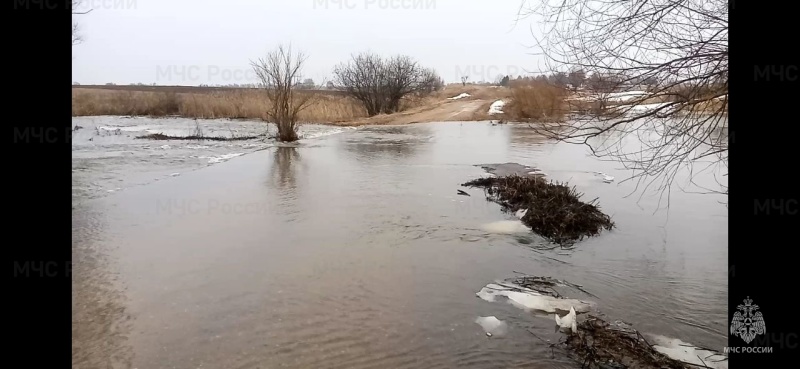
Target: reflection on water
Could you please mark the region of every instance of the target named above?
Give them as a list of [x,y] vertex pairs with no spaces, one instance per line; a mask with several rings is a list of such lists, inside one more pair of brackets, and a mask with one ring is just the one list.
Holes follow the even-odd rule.
[[274,190],[273,196],[276,201],[274,209],[277,212],[287,217],[287,221],[295,221],[301,214],[300,208],[298,202],[301,192],[298,188],[298,181],[301,177],[299,171],[303,170],[302,166],[301,155],[299,149],[295,147],[278,147],[274,149],[273,159],[270,165],[270,182],[268,187]]
[[[556,341],[553,317],[523,312],[509,304],[489,303],[474,296],[484,285],[519,271],[569,280],[599,297],[593,301],[610,319],[623,319],[647,333],[655,333],[705,347],[720,348],[726,343],[727,211],[716,196],[675,193],[669,211],[653,214],[657,202],[649,196],[640,201],[624,197],[632,189],[626,184],[602,182],[592,171],[602,171],[621,179],[625,173],[613,164],[588,157],[584,147],[545,142],[525,126],[457,122],[353,130],[316,141],[315,145],[273,148],[230,160],[195,172],[91,201],[108,223],[96,228],[96,239],[76,238],[75,249],[95,245],[117,262],[106,264],[122,278],[125,313],[133,315],[129,337],[113,332],[131,348],[133,368],[261,367],[400,368],[505,367],[580,368],[565,352],[555,351],[528,333]],[[468,190],[473,196],[458,196],[461,183],[484,173],[476,164],[513,162],[539,167],[555,180],[568,180],[590,199],[598,196],[602,209],[611,214],[619,228],[580,243],[570,252],[542,249],[539,238],[485,232],[481,226],[513,218],[485,199],[480,191]],[[152,202],[185,197],[211,201],[216,206],[193,211],[152,213]],[[475,319],[492,316],[508,324],[501,337],[488,337]],[[89,337],[79,351],[106,350]],[[148,224],[133,227],[143,217]]]
[[425,150],[433,138],[427,127],[413,126],[385,126],[381,127],[368,127],[348,134],[345,139],[341,140],[341,145],[346,151],[354,153],[353,157],[364,163],[382,162],[387,160],[394,161],[406,161]]
[[284,190],[292,190],[296,188],[296,180],[297,180],[295,172],[300,164],[300,151],[295,147],[276,147],[274,154],[274,160],[271,166],[272,178],[275,187]]

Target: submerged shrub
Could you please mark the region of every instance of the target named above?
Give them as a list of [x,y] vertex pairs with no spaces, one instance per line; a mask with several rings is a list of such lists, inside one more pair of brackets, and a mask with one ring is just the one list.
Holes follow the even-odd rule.
[[521,221],[538,234],[558,244],[564,245],[573,243],[586,237],[598,235],[603,229],[611,230],[614,225],[609,216],[603,213],[597,204],[595,199],[587,203],[581,201],[582,193],[578,193],[574,187],[570,187],[565,184],[550,182],[540,177],[511,175],[504,177],[481,178],[462,184],[466,187],[480,187],[485,189],[487,193],[487,198],[498,203],[509,211],[527,210]]

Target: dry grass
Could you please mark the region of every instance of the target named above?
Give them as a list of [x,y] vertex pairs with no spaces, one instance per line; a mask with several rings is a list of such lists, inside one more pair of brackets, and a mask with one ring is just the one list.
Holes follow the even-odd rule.
[[[73,86],[72,116],[118,115],[123,116],[181,116],[191,118],[221,118],[266,120],[266,113],[270,106],[264,92],[256,89],[164,86]],[[426,96],[407,96],[402,99],[398,113],[368,117],[365,108],[341,92],[328,90],[316,91],[301,90],[297,92],[303,94],[314,94],[316,102],[300,114],[300,123],[321,123],[347,126],[369,124],[399,124],[458,119],[463,120],[483,120],[503,118],[487,114],[490,105],[498,99],[511,100],[514,90],[505,87],[450,85],[442,90]],[[467,92],[470,97],[454,101],[447,99]],[[458,114],[462,104],[473,101],[462,114]]]
[[569,94],[567,90],[545,82],[535,81],[527,81],[524,83],[515,83],[510,86],[510,100],[504,107],[504,118],[508,120],[517,121],[562,121],[568,108],[565,100]]
[[[72,110],[73,116],[116,115],[127,116],[181,116],[191,118],[265,119],[269,107],[269,103],[263,91],[244,89],[217,90],[192,92],[119,90],[105,89],[87,89],[76,87],[73,91]],[[300,91],[301,94],[315,94],[315,102],[300,114],[300,121],[304,123],[332,123],[366,117],[366,111],[356,102],[340,94],[315,91]]]
[[469,94],[471,96],[463,99],[468,100],[475,100],[475,99],[495,101],[501,99],[511,98],[511,89],[499,86],[487,86],[471,85],[463,86],[459,85],[450,85],[435,94],[435,96],[441,99],[445,99],[457,96],[463,93]]

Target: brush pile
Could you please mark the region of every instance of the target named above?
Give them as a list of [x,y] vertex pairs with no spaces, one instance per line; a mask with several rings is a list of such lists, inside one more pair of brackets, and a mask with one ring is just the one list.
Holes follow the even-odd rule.
[[638,331],[623,324],[617,325],[609,323],[597,317],[591,316],[578,324],[578,332],[566,338],[566,346],[581,357],[583,368],[607,368],[622,369],[629,368],[652,369],[677,369],[702,368],[712,368],[708,366],[684,362],[670,358],[654,349]]
[[513,175],[502,177],[479,178],[463,184],[462,186],[484,188],[489,200],[499,203],[506,211],[513,212],[520,210],[526,210],[520,220],[538,234],[562,246],[571,244],[584,238],[597,235],[604,229],[610,230],[615,226],[609,216],[600,211],[595,199],[587,203],[581,202],[582,193],[578,193],[574,187],[570,187],[563,183],[551,182],[537,176],[526,176]]

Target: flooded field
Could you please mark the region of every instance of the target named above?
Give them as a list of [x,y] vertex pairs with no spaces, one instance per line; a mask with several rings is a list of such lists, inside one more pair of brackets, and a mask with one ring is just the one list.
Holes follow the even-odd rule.
[[[619,182],[630,174],[588,155],[586,147],[548,142],[523,125],[456,122],[358,128],[304,127],[305,138],[296,146],[277,145],[268,139],[214,142],[137,140],[134,136],[147,133],[191,134],[197,125],[190,119],[73,118],[80,127],[73,135],[73,365],[78,368],[114,367],[127,368],[492,368],[496,367],[579,368],[580,364],[563,350],[554,349],[530,333],[553,342],[561,339],[552,314],[536,314],[506,303],[490,302],[475,295],[490,283],[516,275],[514,271],[569,280],[596,296],[568,296],[591,302],[591,311],[611,321],[622,320],[650,335],[720,350],[727,342],[727,210],[724,197],[672,191],[669,211],[655,212],[659,195],[629,196],[636,184]],[[611,216],[617,227],[565,250],[556,249],[532,233],[497,226],[517,219],[486,200],[481,190],[459,187],[468,180],[487,174],[478,164],[516,163],[543,171],[550,179],[568,181]],[[255,122],[200,121],[205,135],[260,135],[267,127]]]
[[[268,139],[269,134],[275,134],[275,128],[259,122],[222,119],[199,121],[185,118],[161,119],[134,117],[97,116],[73,118],[72,128],[73,198],[76,202],[86,198],[96,198],[134,186],[145,184],[223,162],[235,157],[274,146],[274,142]],[[169,141],[137,139],[137,137],[157,133],[173,136],[197,136],[234,138],[252,136],[265,136],[261,139],[222,141]],[[306,125],[301,130],[301,137],[307,139],[342,132],[347,128],[334,128],[322,126]]]

